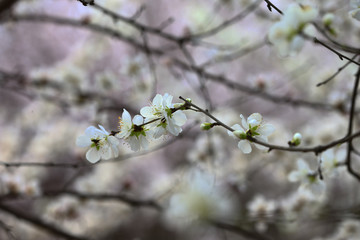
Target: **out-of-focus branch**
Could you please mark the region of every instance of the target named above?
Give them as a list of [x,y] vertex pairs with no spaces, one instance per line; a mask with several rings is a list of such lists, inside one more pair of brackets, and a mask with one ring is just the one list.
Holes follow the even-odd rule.
[[[343,70],[348,66],[350,65],[351,61],[348,61],[348,62],[339,68],[338,69],[335,73],[325,80],[321,82],[319,82],[316,86],[318,87],[323,85],[326,84],[333,79]],[[360,54],[356,54],[351,58],[353,60]]]
[[14,6],[18,1],[19,0],[0,0],[0,15],[2,14]]
[[[177,67],[183,70],[193,72],[205,78],[233,89],[241,91],[275,103],[305,107],[315,109],[320,109],[328,111],[338,111],[342,112],[342,110],[329,104],[313,102],[299,99],[295,99],[285,96],[279,96],[268,93],[258,89],[249,87],[240,83],[231,80],[221,75],[210,73],[203,68],[188,64],[183,61],[176,58],[171,58],[170,61]],[[150,47],[146,48],[143,44],[130,37],[127,37],[120,33],[110,28],[95,24],[60,17],[56,17],[45,15],[15,15],[11,20],[18,21],[30,21],[44,23],[51,23],[87,29],[110,36],[125,42],[137,49],[144,52],[148,51],[152,54],[160,56],[164,56],[166,54],[161,49]],[[7,19],[5,20],[9,21],[11,19]]]
[[8,205],[1,202],[0,203],[0,210],[21,220],[36,226],[43,229],[52,234],[66,239],[77,240],[85,240],[89,238],[74,235],[61,229],[56,226],[46,222],[39,218],[33,215],[12,207],[8,206]]
[[133,207],[147,207],[155,209],[161,212],[162,208],[155,200],[150,199],[146,199],[142,200],[137,198],[131,197],[124,194],[97,193],[90,193],[82,192],[71,190],[61,190],[59,191],[44,191],[41,195],[33,197],[28,197],[20,195],[6,195],[0,196],[0,201],[5,202],[5,201],[22,200],[29,200],[47,198],[51,198],[58,197],[63,195],[67,195],[83,200],[109,201],[117,201],[122,202],[129,205]]

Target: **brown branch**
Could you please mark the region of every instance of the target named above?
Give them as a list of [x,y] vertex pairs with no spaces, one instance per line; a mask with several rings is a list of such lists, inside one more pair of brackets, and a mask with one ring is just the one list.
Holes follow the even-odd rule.
[[[348,135],[342,138],[336,140],[324,145],[320,145],[312,147],[301,147],[303,148],[297,147],[291,147],[275,145],[260,141],[252,137],[248,136],[247,135],[247,140],[254,143],[264,146],[269,148],[269,152],[271,150],[277,150],[293,152],[313,152],[317,155],[322,152],[326,151],[326,150],[336,146],[336,145],[348,142],[355,138],[359,137],[360,135],[360,131],[358,131],[351,135]],[[214,116],[207,110],[205,110],[190,102],[180,96],[179,98],[194,108],[198,111],[201,112],[209,117],[219,124],[218,125],[223,127],[228,130],[232,132],[235,130],[231,128],[231,127],[225,124]]]
[[48,232],[54,235],[65,238],[65,239],[80,240],[85,240],[89,238],[74,235],[61,229],[56,226],[46,222],[39,218],[34,215],[28,213],[28,210],[26,213],[8,205],[1,202],[0,203],[0,210],[9,214],[21,220],[29,223],[43,229]]
[[53,198],[58,197],[64,195],[69,195],[73,197],[77,198],[81,200],[85,200],[108,201],[118,201],[129,205],[133,207],[145,207],[152,208],[158,211],[162,211],[162,207],[154,200],[150,199],[139,199],[122,194],[100,193],[89,193],[62,189],[64,190],[44,191],[40,196],[29,197],[21,195],[0,195],[0,202],[19,200],[30,200],[48,198]]
[[[351,136],[353,129],[353,125],[355,109],[357,95],[359,86],[360,78],[360,66],[359,68],[355,78],[352,96],[351,101],[351,105],[349,118],[348,131],[346,136]],[[348,172],[353,175],[356,179],[360,181],[360,174],[355,172],[356,171],[352,168],[351,161],[351,153],[353,149],[352,144],[352,140],[349,140],[347,144],[347,149],[346,164]]]

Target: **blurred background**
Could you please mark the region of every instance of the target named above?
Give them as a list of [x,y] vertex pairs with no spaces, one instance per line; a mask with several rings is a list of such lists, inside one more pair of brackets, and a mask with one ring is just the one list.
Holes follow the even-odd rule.
[[[250,154],[244,154],[237,146],[239,140],[229,137],[226,129],[218,126],[208,131],[200,130],[200,123],[211,122],[203,113],[184,111],[188,119],[179,137],[167,136],[151,141],[149,149],[134,153],[124,141],[119,145],[120,157],[90,164],[85,157],[87,149],[76,146],[76,139],[90,126],[103,125],[109,132],[119,130],[118,118],[125,108],[133,116],[150,104],[157,93],[172,95],[174,104],[183,102],[177,97],[191,98],[193,103],[209,111],[228,126],[241,123],[240,113],[246,118],[253,113],[261,113],[265,123],[271,123],[277,130],[268,138],[271,144],[286,146],[296,132],[302,133],[301,148],[329,143],[347,134],[355,76],[358,66],[340,58],[333,52],[309,39],[298,53],[283,57],[268,39],[268,31],[282,17],[267,1],[233,0],[151,0],[97,0],[93,6],[91,1],[61,0],[0,0],[0,239],[243,239],[358,239],[360,235],[359,211],[360,195],[358,181],[344,167],[346,144],[338,145],[323,154],[258,150],[255,146]],[[353,6],[348,2],[341,4],[337,1],[274,1],[273,4],[283,11],[293,2],[302,6],[309,4],[318,10],[312,34],[328,43],[335,42],[336,49],[354,60],[359,53],[360,22],[348,15]],[[304,159],[316,174],[324,155],[337,162],[335,174],[324,175],[325,190],[318,196],[288,180],[288,174],[298,169],[297,159]],[[360,140],[353,140],[352,165],[359,171]],[[356,106],[352,132],[359,131],[359,114]],[[331,78],[329,82],[317,88],[316,84]],[[326,23],[325,15],[331,14],[331,24]]]

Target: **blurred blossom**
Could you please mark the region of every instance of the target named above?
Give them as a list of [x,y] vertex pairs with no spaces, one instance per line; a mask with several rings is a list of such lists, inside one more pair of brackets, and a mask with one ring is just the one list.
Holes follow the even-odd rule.
[[167,219],[172,223],[176,225],[187,225],[197,221],[203,222],[224,219],[231,219],[234,210],[234,206],[230,195],[227,193],[225,188],[216,182],[216,178],[208,173],[196,170],[190,173],[183,181],[182,187],[171,197],[168,209],[167,210]]
[[349,13],[351,16],[352,17],[356,19],[356,20],[360,20],[360,1],[358,0],[350,0],[350,6],[352,9]]
[[314,194],[317,196],[325,192],[325,183],[323,180],[319,179],[318,173],[310,169],[309,165],[302,159],[298,159],[297,164],[298,170],[293,171],[289,174],[288,178],[290,182],[301,182],[301,187],[307,189],[308,189]]
[[271,201],[266,199],[261,195],[257,195],[253,200],[248,203],[247,208],[249,212],[250,219],[255,222],[256,229],[260,232],[265,232],[267,229],[267,222],[272,220],[270,219],[275,216],[274,215],[276,209],[276,205],[274,201]]
[[317,17],[318,13],[317,9],[309,5],[304,5],[293,3],[285,11],[283,16],[279,22],[275,24],[270,28],[268,37],[270,42],[275,46],[280,56],[294,55],[300,51],[304,44],[305,40],[300,34],[303,31],[309,31],[307,24],[312,21]]

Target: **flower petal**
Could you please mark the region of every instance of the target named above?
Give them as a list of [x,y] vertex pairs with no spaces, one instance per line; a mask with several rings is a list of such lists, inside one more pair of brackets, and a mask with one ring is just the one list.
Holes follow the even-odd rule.
[[86,135],[82,135],[78,137],[76,141],[76,145],[80,147],[89,147],[92,143],[91,139],[87,136]]
[[250,115],[247,120],[247,123],[251,125],[252,126],[256,126],[260,125],[262,121],[262,117],[261,114],[257,113],[254,113]]
[[121,120],[126,126],[131,126],[132,124],[131,120],[131,116],[127,110],[125,109],[123,109],[123,112]]
[[[249,127],[246,120],[245,121],[245,117],[241,114],[240,113],[240,117],[242,120],[242,125],[244,129],[245,130],[249,129]],[[237,123],[236,125],[238,125]]]
[[238,147],[243,153],[247,154],[251,153],[252,149],[250,143],[248,141],[244,140],[240,141],[239,140]]
[[299,172],[297,171],[292,171],[288,176],[288,180],[291,182],[296,182],[300,180]]
[[97,152],[96,148],[91,148],[87,151],[86,156],[86,158],[89,162],[94,163],[98,162],[100,159],[100,155],[98,151]]
[[133,119],[133,123],[136,125],[140,125],[143,124],[143,117],[140,115],[135,115]]
[[172,115],[172,120],[174,121],[175,125],[181,126],[185,124],[187,120],[187,119],[186,115],[181,111],[179,110],[175,112]]
[[257,131],[258,133],[264,136],[268,136],[272,134],[275,130],[274,126],[271,124],[264,124],[260,126]]
[[143,117],[148,118],[152,118],[154,117],[154,113],[153,108],[152,108],[148,106],[141,108],[140,113]]

